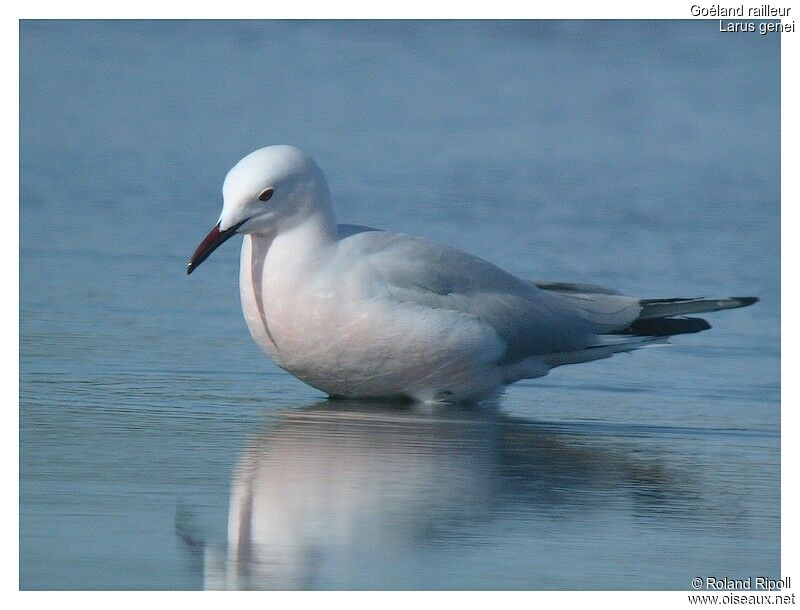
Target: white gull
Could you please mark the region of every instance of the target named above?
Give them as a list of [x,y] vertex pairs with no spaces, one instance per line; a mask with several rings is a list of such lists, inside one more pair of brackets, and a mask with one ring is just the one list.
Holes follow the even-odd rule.
[[447,246],[418,237],[350,225],[336,225],[327,183],[317,164],[300,149],[284,145],[262,148],[241,159],[228,173],[223,184],[223,208],[219,221],[193,254],[187,270],[190,274],[213,250],[235,234],[243,234],[240,274],[240,292],[244,316],[254,340],[280,367],[333,397],[401,397],[430,402],[475,401],[498,393],[507,383],[543,376],[553,367],[595,360],[638,348],[665,336],[708,329],[705,320],[676,316],[745,306],[758,301],[754,297],[643,299],[625,296],[603,287],[585,284],[539,283],[524,281],[483,260]]

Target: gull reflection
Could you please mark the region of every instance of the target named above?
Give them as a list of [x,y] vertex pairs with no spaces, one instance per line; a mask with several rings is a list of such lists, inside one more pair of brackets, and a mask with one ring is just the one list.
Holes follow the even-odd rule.
[[615,446],[599,448],[587,437],[508,417],[489,409],[446,408],[431,410],[381,403],[326,402],[282,413],[243,451],[232,480],[226,554],[206,549],[205,576],[206,588],[416,588],[421,581],[435,588],[430,570],[456,570],[462,555],[498,545],[498,531],[508,537],[521,522],[535,523],[544,536],[551,521],[599,510],[606,504],[623,501],[634,507],[662,507],[675,491],[660,466]]

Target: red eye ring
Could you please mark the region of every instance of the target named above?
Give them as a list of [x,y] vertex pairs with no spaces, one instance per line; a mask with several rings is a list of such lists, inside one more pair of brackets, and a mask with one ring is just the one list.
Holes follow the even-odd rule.
[[274,190],[272,187],[266,189],[260,193],[259,198],[260,201],[265,202],[269,200],[272,197]]

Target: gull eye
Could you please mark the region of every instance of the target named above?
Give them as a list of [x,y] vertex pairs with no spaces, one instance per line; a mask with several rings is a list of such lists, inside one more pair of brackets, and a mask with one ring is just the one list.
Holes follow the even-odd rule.
[[274,190],[273,188],[267,188],[260,193],[259,198],[260,201],[265,202],[269,200],[272,197]]

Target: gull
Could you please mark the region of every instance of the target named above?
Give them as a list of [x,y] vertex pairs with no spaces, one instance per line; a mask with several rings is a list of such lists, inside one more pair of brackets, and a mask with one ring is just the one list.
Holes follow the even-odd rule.
[[218,247],[236,234],[243,234],[239,282],[243,314],[254,341],[278,366],[333,398],[401,398],[433,403],[474,402],[499,395],[504,387],[518,380],[541,377],[557,366],[593,361],[662,341],[667,336],[710,329],[706,320],[682,316],[747,306],[759,300],[755,297],[639,299],[593,284],[532,282],[521,279],[477,257],[428,239],[359,226],[336,225],[328,185],[320,168],[306,153],[290,145],[265,146],[244,157],[228,172],[223,184],[223,206],[219,221],[200,244],[187,265],[190,274]]

